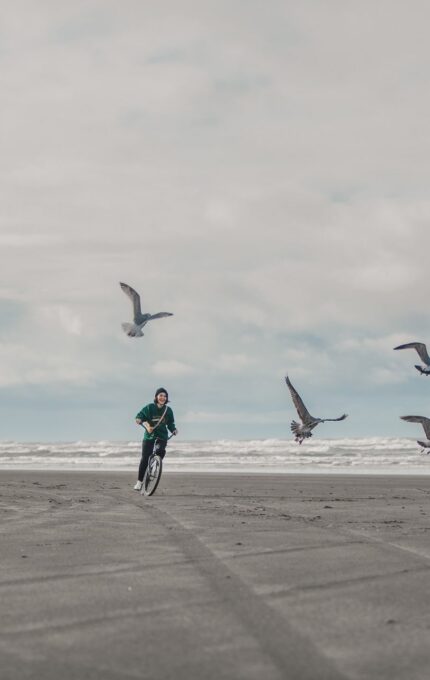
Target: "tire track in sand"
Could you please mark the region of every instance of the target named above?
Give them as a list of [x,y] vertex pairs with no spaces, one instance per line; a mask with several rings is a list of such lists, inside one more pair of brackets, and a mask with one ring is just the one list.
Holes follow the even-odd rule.
[[281,672],[283,677],[304,680],[346,680],[346,676],[341,673],[330,659],[320,652],[310,640],[301,634],[286,620],[249,587],[187,527],[167,510],[149,503],[141,504],[135,503],[137,507],[169,531],[173,541],[195,567],[208,581],[214,592],[223,600],[258,643],[261,649]]

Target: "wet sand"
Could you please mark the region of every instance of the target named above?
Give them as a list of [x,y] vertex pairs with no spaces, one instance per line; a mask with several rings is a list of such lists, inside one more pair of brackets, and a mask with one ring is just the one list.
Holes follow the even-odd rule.
[[364,477],[360,476],[165,474],[156,495],[148,500],[132,490],[134,476],[128,473],[0,472],[1,534],[0,594],[1,598],[0,637],[1,676],[3,680],[148,678],[152,679],[335,680],[345,678],[368,680],[428,680],[430,673],[430,477]]

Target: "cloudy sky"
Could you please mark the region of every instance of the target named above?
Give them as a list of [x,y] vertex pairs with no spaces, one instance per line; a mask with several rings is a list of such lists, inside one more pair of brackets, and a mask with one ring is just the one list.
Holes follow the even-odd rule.
[[[1,123],[0,286],[0,438],[24,440],[137,439],[133,417],[159,386],[168,388],[183,439],[289,437],[289,421],[295,415],[283,379],[287,372],[313,415],[334,417],[348,411],[346,422],[321,426],[317,436],[414,436],[421,431],[397,417],[409,413],[430,416],[430,381],[415,372],[415,352],[392,352],[394,345],[416,339],[430,343],[430,175],[429,5],[424,1],[268,0],[84,0],[18,0],[3,9],[0,31]],[[170,311],[175,316],[148,324],[144,338],[131,340],[122,333],[121,322],[130,320],[131,306],[117,283],[125,281],[140,291],[145,312]]]

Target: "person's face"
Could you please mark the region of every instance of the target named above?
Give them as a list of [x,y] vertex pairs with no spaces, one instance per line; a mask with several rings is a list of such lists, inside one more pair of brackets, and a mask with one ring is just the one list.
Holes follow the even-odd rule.
[[157,400],[157,404],[160,406],[164,406],[166,402],[167,398],[166,394],[162,392],[163,393],[158,394],[156,398]]

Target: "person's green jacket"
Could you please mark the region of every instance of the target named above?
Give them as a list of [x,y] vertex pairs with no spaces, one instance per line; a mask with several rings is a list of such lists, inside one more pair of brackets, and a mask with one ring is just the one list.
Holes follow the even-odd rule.
[[164,440],[168,440],[168,429],[171,433],[176,429],[173,412],[169,406],[160,408],[153,401],[142,408],[140,412],[136,415],[136,419],[140,419],[144,422],[148,422],[155,429],[149,434],[145,428],[144,440],[152,440],[159,438]]

